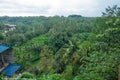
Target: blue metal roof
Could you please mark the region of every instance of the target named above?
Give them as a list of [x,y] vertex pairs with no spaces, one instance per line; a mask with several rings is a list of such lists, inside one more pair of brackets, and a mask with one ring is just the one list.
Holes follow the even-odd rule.
[[15,72],[19,69],[21,65],[19,64],[10,64],[6,67],[4,68],[6,69],[4,69],[0,72],[6,75],[6,76],[10,76],[14,75]]
[[2,44],[0,44],[0,53],[1,53],[5,51],[10,48],[10,46]]

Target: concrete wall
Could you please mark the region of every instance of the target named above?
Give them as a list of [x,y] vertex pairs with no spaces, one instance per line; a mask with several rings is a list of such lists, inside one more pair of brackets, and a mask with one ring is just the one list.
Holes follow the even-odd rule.
[[8,50],[10,51],[6,51],[3,55],[5,62],[6,63],[14,63],[14,55],[12,50]]
[[0,67],[2,64],[2,56],[3,58],[5,63],[14,63],[14,54],[12,49],[8,49],[8,50],[0,54]]

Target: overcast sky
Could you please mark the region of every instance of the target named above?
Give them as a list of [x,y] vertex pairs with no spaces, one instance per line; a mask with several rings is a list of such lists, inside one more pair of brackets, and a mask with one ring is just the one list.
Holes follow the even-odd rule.
[[53,15],[67,16],[72,14],[76,14],[84,16],[91,16],[89,17],[101,16],[101,12],[104,12],[106,7],[109,6],[117,5],[120,6],[120,0],[0,0],[0,16],[55,16]]

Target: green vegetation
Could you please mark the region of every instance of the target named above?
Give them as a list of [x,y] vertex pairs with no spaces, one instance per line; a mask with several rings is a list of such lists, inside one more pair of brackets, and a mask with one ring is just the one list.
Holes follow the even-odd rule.
[[[112,6],[114,7],[108,7],[105,12],[104,12],[102,17],[92,18],[94,17],[83,17],[80,15],[71,15],[68,17],[63,17],[58,16],[50,17],[42,17],[44,16],[36,17],[0,17],[0,42],[12,45],[14,49],[15,54],[16,62],[22,64],[22,66],[19,72],[22,73],[22,78],[36,78],[39,80],[118,80],[118,73],[117,71],[120,64],[120,8],[116,6]],[[4,25],[6,24],[12,24],[16,25],[16,29],[12,30],[9,30],[9,26]],[[5,33],[5,35],[2,34]],[[4,32],[7,31],[6,33]]]

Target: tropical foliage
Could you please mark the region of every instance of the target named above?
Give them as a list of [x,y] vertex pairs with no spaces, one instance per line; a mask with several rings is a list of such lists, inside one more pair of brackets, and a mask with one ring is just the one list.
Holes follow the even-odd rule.
[[[118,80],[118,76],[117,78],[118,72],[118,67],[120,64],[120,8],[116,6],[112,6],[114,7],[110,7],[106,8],[106,12],[104,12],[102,17],[92,18],[94,17],[83,17],[80,15],[71,15],[67,17],[62,16],[46,17],[41,16],[39,17],[0,17],[0,42],[9,44],[13,46],[15,54],[16,60],[16,62],[22,64],[22,66],[19,71],[23,75],[20,77],[25,78],[36,78],[39,80]],[[9,26],[4,25],[7,24],[12,24],[16,25],[16,29],[15,29],[11,31],[9,30]],[[5,35],[2,34],[5,33]]]

